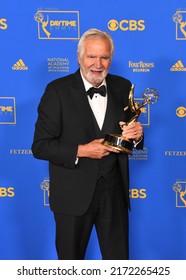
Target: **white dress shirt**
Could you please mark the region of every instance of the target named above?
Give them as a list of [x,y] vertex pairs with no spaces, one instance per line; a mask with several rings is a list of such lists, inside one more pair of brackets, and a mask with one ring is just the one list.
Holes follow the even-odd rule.
[[[101,96],[98,92],[98,94],[95,93],[92,99],[91,99],[89,95],[87,95],[88,100],[91,108],[95,117],[97,122],[100,129],[101,131],[104,121],[106,112],[107,102],[107,93],[106,96]],[[82,74],[81,74],[84,84],[86,92],[92,87],[94,87],[87,81],[86,81]],[[105,85],[106,88],[106,81],[104,80],[100,86]]]

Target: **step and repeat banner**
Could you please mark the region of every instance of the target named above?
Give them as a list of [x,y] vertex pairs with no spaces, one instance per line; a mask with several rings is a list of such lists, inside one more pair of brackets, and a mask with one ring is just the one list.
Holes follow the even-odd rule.
[[[132,209],[130,213],[130,260],[186,260],[186,254],[186,2],[180,0],[150,1],[146,0],[134,1],[123,0],[109,1],[62,0],[26,1],[18,0],[1,3],[0,22],[0,180],[0,260],[53,260],[57,259],[55,248],[55,228],[53,214],[50,210],[48,201],[50,184],[48,172],[48,162],[34,159],[31,151],[38,104],[48,82],[76,71],[78,67],[76,53],[78,41],[81,35],[90,28],[96,28],[109,32],[115,42],[115,51],[110,72],[128,78],[135,86],[135,99],[142,104],[143,99],[142,94],[146,88],[155,88],[159,93],[159,99],[156,104],[143,106],[140,120],[144,126],[145,138],[145,145],[143,150],[138,151],[134,150],[129,159],[130,167],[130,194]],[[96,233],[93,228],[85,259],[101,259]]]

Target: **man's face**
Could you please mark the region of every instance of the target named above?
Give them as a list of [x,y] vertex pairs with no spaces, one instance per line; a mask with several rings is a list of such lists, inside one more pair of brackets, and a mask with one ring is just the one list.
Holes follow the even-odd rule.
[[84,50],[82,54],[78,56],[78,61],[83,75],[86,80],[94,86],[97,87],[100,85],[105,78],[108,72],[110,66],[111,60],[111,53],[110,55],[111,48],[109,40],[100,38],[98,37],[93,37],[95,38],[90,38],[85,41],[84,46]]

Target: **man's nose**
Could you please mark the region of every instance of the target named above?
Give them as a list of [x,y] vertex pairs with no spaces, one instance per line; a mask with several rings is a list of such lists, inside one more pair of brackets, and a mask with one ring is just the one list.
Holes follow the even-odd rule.
[[101,58],[96,58],[94,62],[94,64],[97,68],[101,68],[102,67],[102,63]]

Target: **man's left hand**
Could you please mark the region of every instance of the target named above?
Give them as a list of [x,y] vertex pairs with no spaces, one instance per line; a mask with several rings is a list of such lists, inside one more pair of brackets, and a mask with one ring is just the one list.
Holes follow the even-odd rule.
[[119,123],[122,129],[122,135],[123,137],[128,139],[132,139],[136,142],[137,142],[142,138],[143,134],[143,128],[140,122],[134,122],[127,126],[125,126],[125,122],[120,121],[122,122]]

